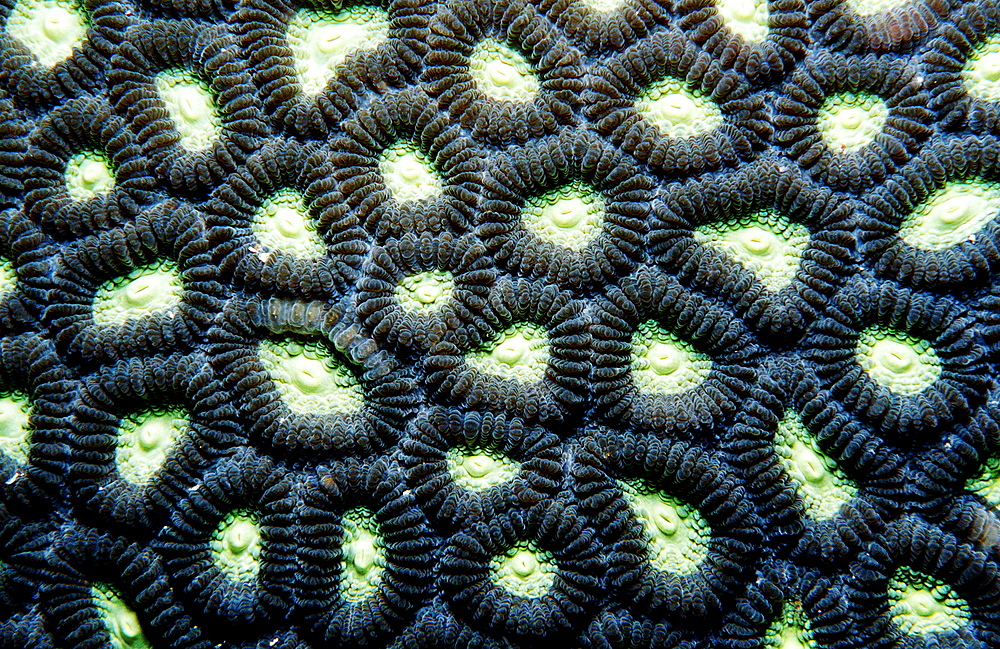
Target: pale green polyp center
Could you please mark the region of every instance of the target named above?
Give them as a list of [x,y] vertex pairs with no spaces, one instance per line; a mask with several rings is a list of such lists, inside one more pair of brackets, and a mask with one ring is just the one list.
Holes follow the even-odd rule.
[[1000,33],[991,36],[976,48],[966,63],[962,72],[963,83],[967,92],[972,98],[991,102],[1000,100]]
[[914,395],[931,386],[939,377],[941,373],[940,361],[929,341],[909,336],[903,333],[876,326],[863,331],[859,338],[857,346],[857,357],[861,365],[874,380],[900,395]]
[[709,524],[697,510],[679,499],[651,487],[639,480],[620,480],[619,485],[638,519],[642,523],[647,539],[650,563],[658,570],[681,575],[695,573],[708,554],[711,532]]
[[819,110],[817,124],[823,139],[829,148],[836,153],[852,153],[861,149],[873,141],[876,135],[881,132],[886,122],[889,111],[884,101],[876,95],[868,93],[859,93],[845,92],[829,96]]
[[816,647],[808,619],[799,603],[792,602],[785,602],[781,613],[774,621],[766,632],[763,645],[764,649],[812,649]]
[[759,42],[767,39],[769,15],[767,0],[716,0],[716,8],[725,26],[748,42]]
[[359,413],[364,404],[364,392],[358,380],[349,368],[317,342],[280,341],[262,340],[258,348],[259,358],[276,386],[286,407],[295,414],[342,415],[351,415]]
[[467,364],[474,369],[500,377],[531,384],[539,382],[544,378],[549,358],[549,345],[547,333],[544,327],[530,323],[519,323],[508,328],[499,338],[490,345],[465,357]]
[[683,138],[696,136],[718,128],[723,124],[723,115],[718,106],[699,91],[689,88],[683,80],[672,77],[666,77],[647,88],[636,100],[636,109],[648,122],[655,126],[668,138]]
[[10,392],[0,397],[0,451],[20,465],[26,465],[28,461],[31,427],[29,421],[31,413],[31,405],[26,395],[19,392]]
[[604,220],[604,201],[601,195],[590,187],[580,182],[574,182],[537,197],[528,199],[521,216],[523,226],[541,239],[575,252],[580,251],[593,241],[602,231]]
[[88,28],[88,15],[77,2],[66,0],[20,0],[15,4],[5,24],[6,33],[24,45],[42,66],[50,68],[71,55],[74,49],[82,44]]
[[[277,251],[303,259],[314,259],[322,257],[327,249],[317,232],[315,220],[312,218],[301,194],[293,190],[282,190],[269,197],[254,214],[252,229],[258,241],[272,251]],[[263,260],[269,260],[267,253],[260,251]]]
[[92,151],[83,151],[72,156],[68,161],[65,174],[65,180],[69,196],[74,200],[79,201],[90,199],[108,192],[114,187],[115,177],[107,158],[103,153]]
[[3,299],[7,293],[16,289],[17,279],[17,274],[11,261],[0,257],[0,299]]
[[685,392],[700,385],[710,374],[713,360],[707,355],[697,351],[691,344],[679,338],[653,321],[647,321],[639,326],[632,338],[631,364],[633,380],[640,391],[666,395],[671,395]]
[[260,559],[261,539],[258,519],[256,515],[247,511],[236,511],[228,514],[213,535],[210,546],[215,565],[228,577],[235,581],[248,581],[257,577],[260,567]]
[[123,418],[120,424],[116,452],[116,464],[119,475],[128,482],[135,484],[143,484],[153,477],[166,460],[167,456],[188,428],[187,414],[178,409],[161,412],[148,412]]
[[712,223],[700,226],[694,230],[693,237],[697,242],[726,254],[755,274],[760,282],[770,291],[777,292],[791,284],[795,277],[802,257],[809,244],[810,234],[807,228],[772,210],[752,214],[743,219],[722,223]]
[[395,296],[401,308],[407,312],[422,313],[428,313],[438,309],[450,300],[454,292],[454,279],[452,273],[445,271],[427,271],[404,277],[397,286],[395,290]]
[[91,595],[99,611],[113,649],[152,649],[152,646],[146,638],[136,615],[125,603],[117,590],[107,584],[97,583],[92,586]]
[[544,596],[554,584],[557,567],[551,554],[541,550],[532,542],[523,542],[516,545],[504,554],[494,557],[491,563],[491,574],[493,582],[514,595],[525,598],[538,598]]
[[974,242],[977,234],[982,227],[995,218],[1000,210],[1000,184],[988,182],[957,182],[947,184],[914,209],[900,225],[899,236],[904,242],[916,248],[926,250],[942,250],[966,241]]
[[179,316],[179,309],[184,292],[183,285],[174,262],[164,260],[134,270],[127,275],[109,280],[100,286],[95,296],[92,310],[94,323],[100,326],[120,325],[131,319],[141,318],[163,313],[170,317]]
[[847,4],[860,16],[868,16],[892,10],[912,2],[912,0],[847,0]]
[[449,449],[446,458],[448,469],[456,485],[468,491],[478,492],[487,490],[513,480],[520,468],[520,463],[511,459],[500,453],[484,449],[472,449],[465,447]]
[[501,42],[491,38],[487,38],[477,43],[469,57],[469,72],[477,88],[488,97],[495,100],[522,102],[532,101],[540,87],[539,81],[530,64],[523,55]]
[[386,11],[372,5],[353,5],[338,12],[321,9],[300,9],[289,22],[286,35],[295,63],[295,70],[303,92],[311,96],[322,91],[330,79],[336,77],[337,69],[351,55],[366,49],[374,49],[388,38],[389,28],[389,18]]
[[359,602],[378,592],[386,562],[385,553],[378,523],[370,510],[360,507],[345,512],[342,518],[344,534],[342,545],[341,592],[343,598],[349,602]]
[[431,160],[413,143],[402,142],[386,149],[379,158],[379,167],[384,183],[391,193],[393,198],[399,202],[422,200],[434,197],[441,193],[443,185],[440,177],[433,167]]
[[620,9],[628,4],[628,0],[584,0],[584,4],[596,12],[607,14],[611,13]]
[[806,428],[797,414],[789,412],[779,423],[774,438],[774,448],[805,507],[809,516],[818,521],[826,520],[839,513],[842,506],[856,496],[857,488],[836,465],[835,461],[820,450],[815,439]]
[[185,70],[172,69],[157,73],[155,80],[155,86],[180,137],[179,142],[180,147],[188,151],[199,151],[211,146],[221,133],[222,126],[212,91],[206,83]]
[[893,620],[904,634],[918,635],[959,630],[968,623],[971,616],[968,602],[957,595],[953,589],[942,581],[906,567],[900,567],[890,580],[887,587],[890,612]]

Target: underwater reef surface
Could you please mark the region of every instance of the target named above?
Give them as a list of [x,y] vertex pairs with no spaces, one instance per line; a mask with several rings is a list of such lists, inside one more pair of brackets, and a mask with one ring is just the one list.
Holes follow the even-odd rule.
[[0,0],[0,649],[998,649],[1000,635],[1000,0]]

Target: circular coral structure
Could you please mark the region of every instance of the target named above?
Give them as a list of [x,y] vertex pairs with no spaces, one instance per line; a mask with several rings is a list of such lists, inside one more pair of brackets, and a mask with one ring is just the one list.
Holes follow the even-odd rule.
[[461,0],[447,4],[431,21],[427,53],[421,80],[444,109],[470,131],[477,140],[504,146],[552,133],[560,126],[574,122],[573,110],[578,102],[577,93],[583,88],[580,55],[570,46],[546,17],[525,0],[517,0],[512,4],[487,4]]
[[657,33],[607,61],[598,69],[586,97],[585,113],[610,143],[669,178],[698,174],[724,167],[733,167],[750,158],[762,147],[771,130],[760,97],[752,95],[746,81],[734,72],[725,70],[705,52],[698,49],[678,31],[666,30]]
[[926,124],[932,116],[927,107],[928,99],[916,69],[897,59],[883,56],[848,57],[822,52],[808,57],[783,86],[775,104],[775,142],[816,180],[838,191],[861,192],[880,182],[907,162],[920,141],[931,133]]
[[832,49],[861,54],[870,52],[905,51],[911,49],[943,22],[947,20],[949,13],[957,8],[958,3],[942,0],[819,0],[809,4],[809,16],[818,41]]
[[627,273],[640,255],[653,182],[619,153],[588,133],[573,132],[547,139],[495,161],[486,180],[485,209],[480,218],[478,232],[499,263],[515,274],[532,279],[541,279],[570,288],[590,287]]
[[651,0],[542,0],[533,4],[541,11],[575,44],[582,49],[594,54],[600,54],[620,51],[636,41],[645,37],[659,25],[670,22],[665,7]]

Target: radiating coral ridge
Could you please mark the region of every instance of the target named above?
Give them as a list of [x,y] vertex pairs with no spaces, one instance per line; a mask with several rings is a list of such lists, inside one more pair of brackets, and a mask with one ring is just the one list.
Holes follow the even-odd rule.
[[708,132],[721,126],[723,122],[723,116],[719,107],[699,90],[692,88],[682,80],[674,77],[667,76],[645,88],[635,102],[636,108],[641,116],[658,129],[668,138],[688,138]]
[[27,464],[31,438],[30,416],[32,409],[31,404],[26,395],[19,392],[9,392],[0,396],[0,451],[9,458],[22,466]]
[[399,304],[405,311],[421,313],[439,309],[452,298],[455,287],[454,276],[448,271],[424,271],[403,278],[396,286],[395,295]]
[[303,92],[308,95],[314,95],[322,91],[330,79],[337,75],[337,68],[358,51],[376,47],[387,38],[389,30],[389,18],[386,11],[374,5],[353,4],[337,11],[327,9],[307,8],[299,9],[287,24],[286,38],[294,56],[295,73]]
[[759,42],[765,40],[769,34],[768,25],[770,15],[767,0],[716,0],[716,8],[726,27],[749,42]]
[[341,549],[342,557],[341,584],[340,592],[346,601],[354,603],[363,601],[378,591],[382,580],[382,575],[386,565],[385,554],[379,526],[372,512],[365,507],[358,507],[344,512],[341,523],[344,531]]
[[252,229],[258,241],[270,250],[285,253],[302,259],[313,259],[321,257],[326,253],[326,247],[317,232],[315,219],[310,215],[302,194],[293,190],[281,190],[270,196],[255,212],[252,224]]
[[545,595],[554,585],[557,567],[551,554],[544,551],[531,542],[520,542],[503,554],[493,558],[490,565],[490,571],[493,582],[513,595],[525,598],[539,598]]
[[139,620],[134,611],[127,605],[118,591],[106,583],[96,583],[90,588],[113,649],[152,649],[152,644],[147,640]]
[[905,566],[898,569],[890,579],[887,587],[891,618],[903,633],[914,635],[932,634],[961,629],[969,623],[971,616],[968,602],[957,594],[952,587],[939,580]]
[[443,186],[442,179],[433,165],[431,159],[412,142],[401,141],[385,149],[377,161],[385,185],[394,199],[401,202],[425,200],[441,194]]
[[350,415],[358,413],[364,405],[364,391],[353,371],[339,358],[326,349],[324,345],[316,341],[301,341],[293,339],[278,341],[267,339],[259,344],[258,355],[279,391],[284,405],[295,414],[333,414]]
[[456,485],[471,492],[484,491],[513,480],[520,468],[520,463],[494,451],[484,449],[465,447],[455,447],[447,452],[447,467]]
[[120,325],[131,319],[147,317],[156,314],[165,314],[171,317],[178,315],[179,306],[184,296],[184,288],[175,262],[168,260],[160,260],[151,264],[133,270],[127,274],[107,281],[99,287],[93,302],[93,319],[95,324],[102,326]]
[[764,638],[763,647],[767,649],[815,649],[816,645],[814,641],[808,618],[802,609],[801,602],[785,602],[779,614],[768,628]]
[[174,68],[159,72],[155,78],[155,87],[179,136],[179,144],[185,151],[200,151],[209,147],[218,139],[222,130],[222,123],[213,93],[208,84],[189,71],[181,68]]
[[682,393],[700,385],[710,374],[713,362],[709,356],[696,350],[690,343],[679,338],[656,322],[651,320],[641,324],[632,339],[632,374],[633,380],[640,391],[666,395]]
[[961,72],[962,83],[969,96],[976,99],[992,102],[1000,100],[1000,34],[994,34],[976,46]]
[[883,99],[874,94],[861,92],[842,92],[826,98],[819,110],[817,121],[818,127],[827,146],[836,153],[853,153],[870,144],[885,126],[889,111]]
[[116,465],[119,475],[130,483],[141,485],[149,480],[163,465],[170,452],[187,430],[189,422],[185,412],[180,409],[169,409],[160,411],[148,411],[123,418],[120,423],[116,453]]
[[79,1],[73,0],[17,0],[4,26],[5,32],[25,46],[42,66],[50,68],[71,55],[74,49],[81,45],[86,35],[90,19]]
[[632,509],[642,525],[646,538],[650,563],[657,570],[673,574],[684,575],[696,572],[708,555],[711,529],[708,523],[696,508],[676,497],[658,490],[639,480],[622,479],[619,484]]
[[210,546],[213,562],[218,569],[231,580],[238,582],[250,581],[256,578],[260,572],[261,558],[261,535],[258,515],[248,510],[236,510],[228,513],[212,535]]
[[604,201],[600,194],[580,182],[574,182],[537,197],[529,198],[522,212],[521,221],[524,227],[541,239],[575,252],[580,251],[593,241],[601,231],[605,219]]
[[977,234],[985,224],[993,220],[1000,212],[1000,184],[992,182],[953,182],[947,184],[914,209],[900,225],[899,236],[905,243],[922,250],[942,250],[967,241],[974,242]]
[[105,154],[95,151],[82,151],[72,156],[66,164],[65,181],[69,195],[73,200],[80,201],[90,199],[107,192],[115,186],[115,175]]
[[842,506],[857,495],[857,487],[838,467],[835,461],[820,450],[815,438],[806,428],[797,414],[790,412],[779,422],[774,438],[774,448],[787,474],[795,486],[796,492],[802,500],[808,515],[816,520],[826,520],[839,513]]
[[941,364],[936,352],[929,341],[879,326],[867,328],[860,334],[857,346],[857,358],[859,363],[874,380],[900,395],[914,395],[930,387],[941,376]]
[[540,382],[544,378],[549,359],[549,345],[547,333],[544,327],[530,322],[513,324],[505,330],[488,345],[465,356],[466,363],[474,369],[500,377],[531,384]]
[[484,38],[477,43],[469,57],[469,72],[477,88],[489,98],[499,101],[531,102],[539,91],[540,83],[530,64],[521,53],[494,38]]

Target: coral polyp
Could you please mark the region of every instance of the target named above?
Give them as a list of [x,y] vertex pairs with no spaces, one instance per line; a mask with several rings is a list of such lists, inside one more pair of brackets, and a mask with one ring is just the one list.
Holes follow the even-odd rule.
[[71,0],[19,0],[14,6],[4,25],[5,32],[25,46],[42,66],[50,68],[71,55],[74,48],[79,47],[85,37],[88,27],[88,18],[86,12],[79,3]]

